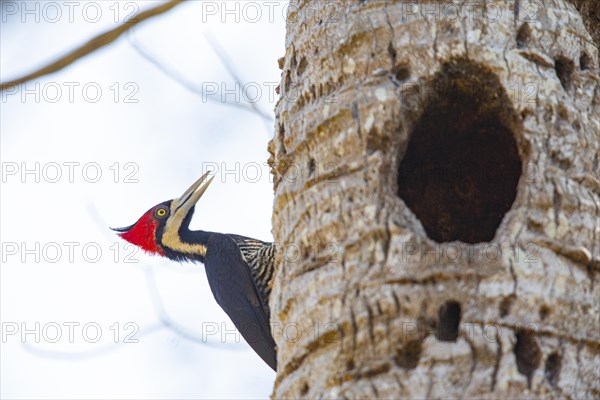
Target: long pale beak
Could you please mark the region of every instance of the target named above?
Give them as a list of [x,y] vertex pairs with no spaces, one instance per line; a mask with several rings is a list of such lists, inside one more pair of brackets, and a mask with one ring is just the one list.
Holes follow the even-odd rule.
[[198,201],[202,196],[214,178],[214,176],[210,177],[207,182],[203,184],[211,171],[209,171],[204,174],[182,194],[180,198],[173,200],[171,206],[173,210],[173,214],[181,210],[186,214]]

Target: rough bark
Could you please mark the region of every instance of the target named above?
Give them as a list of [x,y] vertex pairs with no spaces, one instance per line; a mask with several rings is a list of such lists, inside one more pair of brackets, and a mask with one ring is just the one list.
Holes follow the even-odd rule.
[[587,29],[594,41],[597,47],[600,43],[600,2],[593,0],[569,0],[573,3],[580,14]]
[[280,99],[276,107],[277,133],[270,146],[275,184],[273,234],[280,248],[270,304],[278,352],[278,375],[273,394],[274,398],[541,398],[596,398],[600,396],[600,281],[600,86],[598,51],[574,5],[562,0],[536,0],[525,2],[455,0],[451,3],[350,1],[334,3],[292,1],[289,10]]

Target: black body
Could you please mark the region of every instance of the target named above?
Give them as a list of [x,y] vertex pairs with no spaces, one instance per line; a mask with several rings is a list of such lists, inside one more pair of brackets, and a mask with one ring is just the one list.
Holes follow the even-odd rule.
[[[243,337],[253,349],[272,369],[276,371],[276,346],[271,334],[270,323],[270,314],[268,301],[270,292],[269,284],[272,276],[274,249],[271,244],[242,236],[202,231],[190,231],[188,227],[193,214],[192,209],[182,223],[179,233],[182,242],[192,244],[202,244],[207,248],[206,255],[181,253],[164,247],[165,254],[168,258],[178,261],[199,261],[204,263],[209,284],[215,300],[230,318]],[[160,244],[162,230],[160,228],[158,240]]]
[[230,235],[214,233],[209,238],[205,260],[206,273],[213,294],[217,302],[227,314],[245,339],[254,350],[272,369],[276,370],[276,348],[271,333],[269,320],[270,316],[268,298],[263,299],[258,289],[250,268],[244,259],[236,242]]

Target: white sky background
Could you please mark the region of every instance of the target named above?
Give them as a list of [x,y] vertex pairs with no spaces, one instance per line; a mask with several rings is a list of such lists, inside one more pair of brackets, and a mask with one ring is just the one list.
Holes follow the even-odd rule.
[[[0,104],[2,187],[0,196],[2,257],[0,285],[0,317],[2,324],[0,397],[4,398],[268,398],[276,374],[242,341],[230,332],[223,344],[220,333],[208,337],[208,344],[191,341],[164,327],[152,331],[159,321],[146,271],[152,271],[160,297],[170,318],[197,336],[224,322],[232,332],[234,326],[212,299],[202,264],[178,264],[137,252],[128,263],[125,257],[132,252],[107,226],[128,226],[156,203],[179,196],[212,162],[235,172],[224,174],[222,168],[197,207],[191,228],[241,234],[271,241],[272,185],[266,164],[268,140],[272,137],[273,125],[252,113],[205,99],[181,86],[137,53],[126,36],[57,73],[19,87],[14,94],[3,93]],[[198,85],[216,83],[232,91],[227,101],[244,103],[242,94],[205,37],[208,32],[227,53],[240,77],[255,89],[248,96],[271,116],[276,96],[274,88],[281,78],[276,59],[284,55],[285,4],[273,5],[225,2],[238,13],[223,14],[223,2],[208,2],[217,9],[211,16],[201,1],[192,1],[135,27],[130,35],[166,66]],[[124,2],[100,1],[83,13],[86,2],[76,2],[70,22],[68,2],[54,2],[63,14],[55,23],[56,11],[43,2],[27,2],[33,13],[26,15],[23,2],[1,2],[0,80],[4,82],[37,68],[101,32],[115,27],[115,10],[119,9],[118,24],[132,11],[156,6],[158,2]],[[122,343],[136,325],[138,343]],[[22,168],[35,169],[38,162],[39,175],[22,173]],[[98,22],[90,22],[94,15],[98,5],[102,16]],[[96,336],[95,325],[102,329],[98,343],[89,343]],[[72,344],[67,323],[75,323]],[[68,163],[77,163],[70,178]],[[87,322],[92,324],[85,336],[82,328]],[[97,86],[103,93],[93,102]],[[102,176],[93,184],[98,166]],[[33,331],[23,338],[23,327]],[[73,86],[73,99],[69,99],[69,85]],[[74,246],[73,259],[69,253],[69,246]],[[10,335],[16,325],[18,333]]]

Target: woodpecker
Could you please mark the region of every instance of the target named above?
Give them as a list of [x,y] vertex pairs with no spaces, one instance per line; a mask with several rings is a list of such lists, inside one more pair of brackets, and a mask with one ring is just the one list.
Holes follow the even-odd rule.
[[113,228],[121,238],[152,254],[157,254],[178,262],[187,261],[203,263],[211,290],[216,301],[230,318],[243,337],[253,349],[272,369],[276,371],[276,348],[270,329],[270,312],[269,307],[270,283],[273,273],[275,248],[273,244],[234,234],[227,234],[189,229],[195,206],[214,178],[207,179],[210,171],[203,175],[178,198],[162,202],[153,207],[141,216],[137,222],[125,228]]

